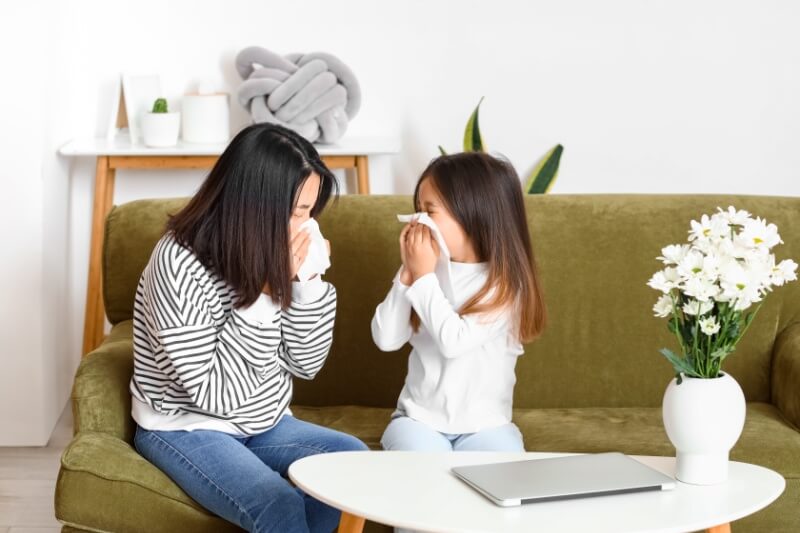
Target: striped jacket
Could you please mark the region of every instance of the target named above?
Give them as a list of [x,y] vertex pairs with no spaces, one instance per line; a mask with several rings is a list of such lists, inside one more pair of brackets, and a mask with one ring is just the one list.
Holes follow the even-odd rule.
[[305,285],[294,283],[292,304],[284,311],[263,293],[252,306],[233,310],[234,290],[203,265],[192,251],[179,244],[170,233],[158,242],[138,284],[134,308],[134,372],[130,387],[132,396],[160,415],[197,415],[232,426],[237,433],[252,435],[268,430],[278,422],[290,403],[292,394],[292,376],[311,380],[322,367],[331,346],[336,306],[336,292],[333,286],[316,278]]

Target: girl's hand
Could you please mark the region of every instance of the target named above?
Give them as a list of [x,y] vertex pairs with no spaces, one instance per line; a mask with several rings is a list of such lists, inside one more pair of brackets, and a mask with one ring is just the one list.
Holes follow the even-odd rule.
[[436,263],[438,258],[439,250],[429,228],[423,224],[412,223],[412,226],[406,234],[405,245],[405,265],[410,274],[414,282],[421,277],[435,271]]
[[311,240],[309,232],[304,230],[299,230],[291,234],[290,246],[291,260],[291,279],[295,279],[298,271],[306,258]]

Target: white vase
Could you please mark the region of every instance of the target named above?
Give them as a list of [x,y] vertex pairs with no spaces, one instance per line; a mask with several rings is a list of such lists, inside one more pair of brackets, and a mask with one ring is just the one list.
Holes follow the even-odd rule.
[[177,144],[181,124],[179,112],[160,113],[146,112],[141,117],[141,126],[143,142],[146,146],[153,147],[171,147]]
[[227,143],[230,136],[228,95],[224,93],[214,94],[188,94],[183,97],[182,104],[182,140],[189,143],[214,144]]
[[721,483],[727,480],[728,472],[729,453],[741,434],[745,418],[745,397],[739,384],[729,375],[721,373],[719,378],[707,379],[694,378],[683,376],[680,386],[674,378],[665,391],[662,408],[663,420],[666,432],[676,449],[676,479],[686,483],[700,485],[709,485]]

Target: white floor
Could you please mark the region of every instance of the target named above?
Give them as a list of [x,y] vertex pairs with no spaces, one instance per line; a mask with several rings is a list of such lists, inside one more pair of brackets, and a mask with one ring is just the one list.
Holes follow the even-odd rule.
[[55,486],[62,451],[70,441],[72,434],[72,416],[69,404],[61,417],[47,446],[35,448],[31,447],[16,448],[0,447],[0,533],[55,533],[60,531],[60,524],[55,520],[53,499]]

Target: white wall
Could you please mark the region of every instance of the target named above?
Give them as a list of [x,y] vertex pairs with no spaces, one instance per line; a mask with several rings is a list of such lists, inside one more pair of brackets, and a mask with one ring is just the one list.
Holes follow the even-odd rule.
[[[167,96],[174,101],[200,78],[210,78],[229,91],[235,91],[238,81],[232,59],[244,46],[261,45],[281,53],[324,50],[342,57],[360,78],[364,95],[362,111],[350,126],[352,135],[397,135],[402,141],[402,154],[371,163],[373,193],[410,192],[417,175],[441,144],[450,150],[458,150],[465,120],[480,97],[486,96],[480,120],[488,148],[504,153],[525,173],[546,150],[559,141],[566,149],[554,193],[633,192],[800,194],[800,4],[790,1],[689,1],[593,0],[405,2],[343,1],[155,1],[117,2],[49,0],[26,8],[24,20],[2,18],[11,31],[1,36],[6,76],[0,85],[5,119],[0,125],[3,150],[2,237],[4,244],[0,280],[3,296],[1,329],[3,370],[0,379],[0,443],[42,443],[66,398],[81,341],[94,161],[82,159],[68,161],[54,156],[55,147],[72,137],[104,133],[113,82],[120,71],[159,73]],[[136,198],[192,194],[203,174],[198,172],[149,173],[118,172],[116,203]],[[233,104],[233,127],[246,123],[244,113]],[[29,408],[17,400],[22,395],[36,397]]]

